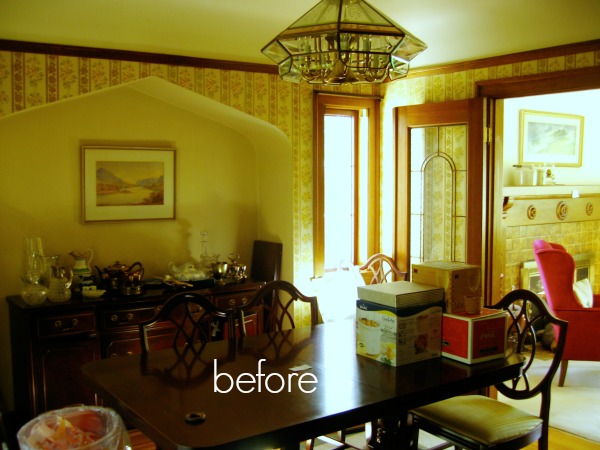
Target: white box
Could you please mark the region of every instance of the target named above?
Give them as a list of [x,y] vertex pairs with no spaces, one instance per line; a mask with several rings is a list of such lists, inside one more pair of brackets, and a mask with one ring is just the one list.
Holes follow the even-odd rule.
[[397,366],[425,360],[441,356],[441,333],[443,301],[436,304],[404,308],[394,308],[363,300],[357,300],[356,323],[356,353],[388,365]]
[[481,267],[460,262],[438,261],[412,264],[412,282],[433,286],[441,287],[445,290],[446,310],[447,313],[456,313],[465,311],[464,300],[464,296],[471,295],[481,296]]
[[471,364],[504,357],[506,346],[506,331],[508,316],[507,311],[483,308],[481,314],[471,315],[464,312],[453,314],[444,314],[442,321],[442,355],[463,362]]
[[395,308],[418,307],[437,303],[444,300],[444,292],[443,288],[406,281],[399,281],[395,282],[383,283],[365,286],[360,286],[357,288],[358,298],[364,300]]

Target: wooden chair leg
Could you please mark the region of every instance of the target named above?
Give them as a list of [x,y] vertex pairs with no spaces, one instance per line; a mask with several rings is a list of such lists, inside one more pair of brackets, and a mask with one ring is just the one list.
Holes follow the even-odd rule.
[[558,385],[560,387],[564,386],[564,384],[567,372],[568,364],[569,360],[562,360],[561,363],[560,367],[560,371]]

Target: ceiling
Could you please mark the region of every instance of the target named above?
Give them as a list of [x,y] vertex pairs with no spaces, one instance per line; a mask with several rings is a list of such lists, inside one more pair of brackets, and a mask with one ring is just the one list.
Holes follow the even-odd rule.
[[[316,4],[317,0],[43,0],[0,0],[0,39],[146,52],[252,63],[272,64],[260,51],[263,46]],[[413,60],[412,68],[421,68],[591,40],[600,39],[600,0],[370,0],[369,3],[428,44],[429,48]]]

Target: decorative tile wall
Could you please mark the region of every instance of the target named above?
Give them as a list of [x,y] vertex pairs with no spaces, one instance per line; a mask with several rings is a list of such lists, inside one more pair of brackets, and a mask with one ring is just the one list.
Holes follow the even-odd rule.
[[503,289],[504,294],[516,287],[521,287],[520,270],[524,261],[534,261],[533,242],[538,239],[559,243],[564,246],[571,255],[579,255],[593,253],[597,255],[594,264],[595,279],[593,281],[593,290],[596,294],[600,292],[600,233],[600,221],[581,221],[577,222],[569,222],[528,226],[510,226],[506,228],[506,246],[504,282]]

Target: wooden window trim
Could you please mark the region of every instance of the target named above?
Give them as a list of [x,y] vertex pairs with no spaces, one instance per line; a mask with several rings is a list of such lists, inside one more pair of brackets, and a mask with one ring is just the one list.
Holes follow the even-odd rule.
[[[313,249],[314,277],[322,276],[325,270],[324,263],[324,201],[323,197],[324,181],[323,161],[324,147],[324,117],[327,110],[368,110],[369,118],[369,183],[368,190],[370,199],[378,199],[369,203],[368,224],[369,224],[367,249],[369,254],[374,253],[379,246],[380,226],[380,99],[375,97],[363,97],[317,93],[314,94],[313,115],[313,138],[314,142],[313,169]],[[358,255],[355,264],[361,263],[360,259],[367,257],[369,255]]]

